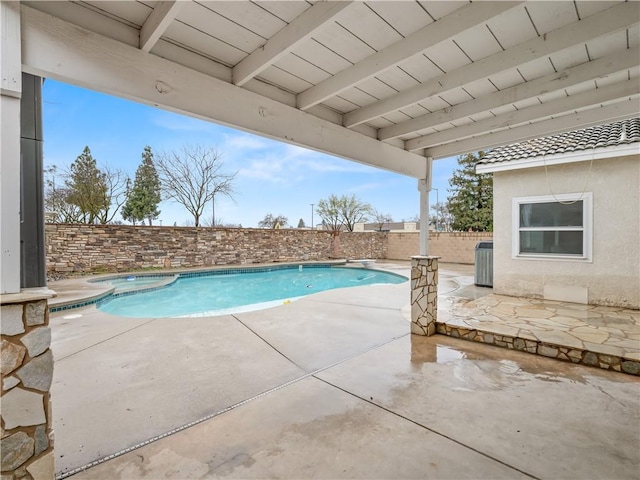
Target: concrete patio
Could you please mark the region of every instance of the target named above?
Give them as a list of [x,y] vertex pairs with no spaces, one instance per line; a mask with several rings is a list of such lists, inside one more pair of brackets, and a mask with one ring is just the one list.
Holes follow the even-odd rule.
[[[165,319],[127,319],[104,314],[92,306],[52,314],[53,349],[56,360],[53,387],[57,474],[77,478],[497,478],[637,478],[640,470],[640,383],[637,377],[439,335],[427,338],[409,335],[408,309],[409,285],[405,283],[328,291],[269,310],[205,318]],[[472,266],[443,265],[440,274],[441,316],[471,322],[484,320],[459,315],[462,307],[493,308],[491,290],[471,285]],[[378,263],[383,268],[408,275],[408,263]],[[67,280],[59,292],[79,290],[79,285]],[[638,327],[637,316],[627,323],[632,336]]]

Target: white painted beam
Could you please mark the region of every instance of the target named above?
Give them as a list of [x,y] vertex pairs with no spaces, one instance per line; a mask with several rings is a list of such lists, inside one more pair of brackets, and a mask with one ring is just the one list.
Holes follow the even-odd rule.
[[360,62],[340,72],[299,94],[297,100],[298,108],[305,110],[387,69],[392,67],[417,54],[464,31],[492,18],[519,4],[521,2],[508,2],[476,2],[459,9],[439,20],[426,26],[403,39],[369,56]]
[[142,26],[140,32],[140,39],[139,48],[144,51],[149,52],[164,33],[171,23],[176,17],[188,0],[167,0],[158,2],[156,6],[150,14],[145,22]]
[[19,4],[10,1],[2,0],[0,3],[0,64],[2,68],[0,78],[0,94],[17,98],[21,97],[22,86],[21,55],[21,42],[20,17]]
[[0,266],[0,294],[16,293],[20,292],[20,165],[20,100],[22,88],[21,55],[21,23],[20,6],[17,2],[3,1],[0,4],[0,71],[2,76],[0,95]]
[[[86,29],[132,46],[139,47],[140,29],[126,25],[90,9],[85,8],[71,2],[39,2],[36,10],[55,16],[73,24],[83,25]],[[158,56],[226,82],[232,82],[232,69],[226,66],[160,38],[153,48],[153,53]],[[253,79],[244,84],[243,88],[291,106],[297,105],[295,95],[272,85]],[[319,105],[313,108],[313,114],[342,126],[342,115],[335,111]],[[362,125],[358,131],[376,139],[377,131],[370,127]]]
[[627,119],[637,117],[639,113],[639,98],[634,98],[630,100],[579,112],[535,123],[521,126],[483,136],[475,137],[449,144],[431,148],[425,150],[426,155],[430,155],[435,159],[439,159],[484,150],[502,145],[521,142],[534,138],[547,136]]
[[427,157],[427,172],[424,179],[418,179],[418,189],[420,193],[420,206],[419,249],[420,255],[429,255],[429,212],[430,208],[429,203],[429,194],[432,188],[432,177],[433,173],[432,164],[433,160],[431,157]]
[[324,0],[317,2],[277,33],[262,46],[254,51],[233,68],[233,84],[240,86],[244,84],[294,49],[296,45],[310,38],[314,32],[332,19],[352,3],[348,1],[328,1]]
[[444,124],[496,108],[506,104],[510,104],[562,89],[587,81],[604,77],[608,75],[632,68],[638,65],[640,57],[640,48],[637,47],[591,61],[520,84],[435,112],[423,115],[416,118],[380,129],[378,135],[379,140],[386,140],[428,128]]
[[213,121],[254,133],[416,178],[424,178],[426,158],[368,137],[312,115],[233,85],[88,31],[59,19],[22,5],[23,68],[26,72],[59,80],[202,119]]
[[640,94],[640,82],[636,78],[629,80],[605,86],[598,89],[594,89],[526,108],[506,113],[469,124],[452,128],[406,141],[405,148],[410,151],[420,150],[428,147],[440,145],[478,135],[483,134],[543,118],[577,110],[578,109]]
[[350,127],[443,93],[477,80],[482,79],[525,63],[601,36],[627,28],[638,23],[638,8],[636,2],[626,2],[612,7],[600,13],[550,32],[513,47],[429,80],[417,86],[394,95],[388,98],[360,108],[344,115],[344,126]]

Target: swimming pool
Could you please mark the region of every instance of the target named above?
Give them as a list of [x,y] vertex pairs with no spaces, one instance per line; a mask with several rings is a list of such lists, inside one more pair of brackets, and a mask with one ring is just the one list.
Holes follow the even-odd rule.
[[392,273],[369,269],[348,267],[307,265],[252,269],[226,269],[222,271],[194,272],[179,275],[176,281],[166,286],[146,291],[117,293],[97,303],[98,310],[125,317],[147,318],[216,315],[259,309],[282,304],[310,294],[330,289],[386,283],[401,283],[407,281],[406,277]]
[[143,287],[156,286],[173,279],[176,275],[129,275],[125,277],[112,277],[104,279],[95,280],[91,280],[92,283],[106,283],[112,285],[114,288],[114,292],[120,292],[135,289],[139,289]]

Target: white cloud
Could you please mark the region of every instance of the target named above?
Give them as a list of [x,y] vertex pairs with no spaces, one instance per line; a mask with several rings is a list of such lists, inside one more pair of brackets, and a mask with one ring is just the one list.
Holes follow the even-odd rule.
[[272,161],[264,160],[254,160],[250,162],[248,167],[243,167],[238,170],[238,175],[241,177],[266,181],[277,184],[283,184],[287,183],[287,174],[283,170],[282,162],[276,160]]
[[264,154],[259,156],[254,153],[251,157],[233,154],[235,161],[242,166],[239,170],[239,176],[263,180],[282,185],[291,185],[303,181],[312,175],[317,178],[318,174],[329,173],[375,173],[374,169],[352,162],[336,158],[314,151],[292,145],[274,143]]

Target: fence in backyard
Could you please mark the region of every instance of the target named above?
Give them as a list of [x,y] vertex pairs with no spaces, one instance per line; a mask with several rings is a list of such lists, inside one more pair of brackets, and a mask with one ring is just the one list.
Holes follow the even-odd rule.
[[[46,240],[47,272],[52,273],[92,273],[161,268],[180,268],[261,263],[324,260],[339,258],[356,259],[364,258],[406,260],[419,253],[419,233],[363,232],[342,232],[337,236],[327,231],[296,229],[197,228],[193,227],[178,227],[68,224],[46,224]],[[491,234],[457,233],[432,233],[430,240],[430,254],[442,256],[442,262],[473,263],[475,243],[491,238]]]
[[[452,263],[475,264],[475,247],[478,242],[492,240],[493,232],[430,232],[429,241],[429,254],[441,257],[439,262]],[[389,232],[388,237],[386,259],[407,259],[419,253],[419,232]]]

